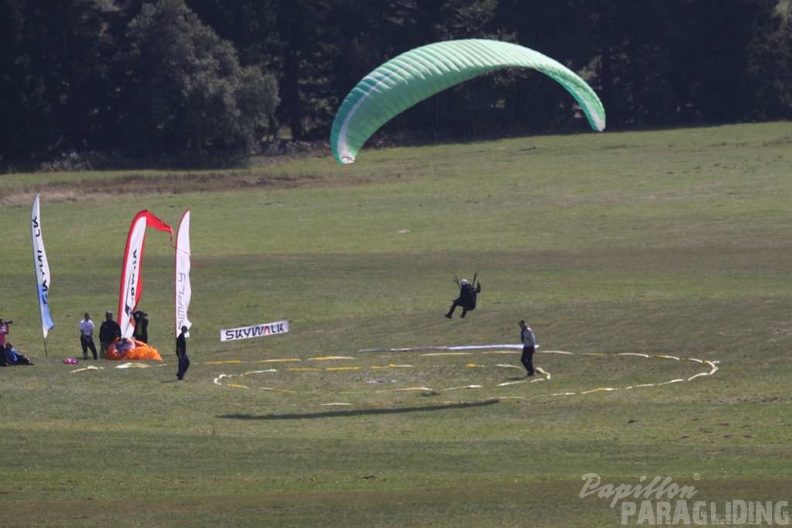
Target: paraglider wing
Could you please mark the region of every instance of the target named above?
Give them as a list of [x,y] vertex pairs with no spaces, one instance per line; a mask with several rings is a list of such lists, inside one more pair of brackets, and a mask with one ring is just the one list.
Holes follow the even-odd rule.
[[500,69],[514,67],[534,69],[550,77],[563,86],[577,100],[593,130],[602,131],[605,127],[605,114],[603,106],[593,89],[581,78],[571,70],[555,60],[527,47],[502,41],[482,39],[468,39],[438,42],[410,50],[386,62],[371,72],[358,83],[345,98],[336,114],[331,131],[331,146],[335,159],[341,164],[353,163],[359,150],[372,134],[392,118],[421,101],[441,91],[475,77]]

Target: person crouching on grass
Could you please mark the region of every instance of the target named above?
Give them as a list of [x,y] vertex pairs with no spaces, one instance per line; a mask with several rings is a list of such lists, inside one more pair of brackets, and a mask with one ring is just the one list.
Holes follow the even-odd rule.
[[7,365],[9,366],[26,365],[33,365],[29,358],[18,352],[11,342],[6,342],[4,346],[4,353]]

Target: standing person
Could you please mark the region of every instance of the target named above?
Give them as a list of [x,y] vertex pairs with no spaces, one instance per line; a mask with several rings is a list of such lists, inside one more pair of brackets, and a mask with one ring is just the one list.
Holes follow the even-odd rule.
[[9,325],[13,323],[13,321],[7,320],[0,318],[0,347],[4,347],[6,339],[6,337],[9,332]]
[[444,316],[447,318],[451,319],[454,312],[457,307],[462,307],[461,319],[465,317],[467,312],[475,309],[477,300],[477,294],[481,292],[481,287],[480,282],[475,286],[469,283],[467,279],[463,279],[459,282],[460,294],[455,300],[453,300],[449,310]]
[[138,310],[133,313],[135,324],[133,334],[133,338],[144,343],[148,343],[148,334],[147,330],[148,324],[147,314],[142,311]]
[[91,319],[90,314],[86,312],[84,315],[84,319],[80,321],[79,325],[80,331],[80,341],[84,360],[88,359],[87,351],[90,349],[92,351],[93,359],[97,360],[98,356],[93,337],[94,327],[94,323]]
[[176,340],[176,353],[178,360],[177,380],[182,380],[190,365],[190,361],[187,354],[186,341],[186,335],[188,331],[187,326],[181,326],[181,332]]
[[117,322],[113,320],[113,313],[110,311],[106,311],[106,320],[101,324],[99,334],[101,353],[102,358],[106,357],[106,351],[109,345],[117,338],[121,338],[121,331],[120,326]]
[[521,360],[522,365],[526,368],[527,376],[534,376],[535,370],[533,363],[533,358],[537,345],[535,336],[531,328],[527,326],[525,321],[523,320],[519,321],[519,323],[521,330],[520,338],[523,345]]

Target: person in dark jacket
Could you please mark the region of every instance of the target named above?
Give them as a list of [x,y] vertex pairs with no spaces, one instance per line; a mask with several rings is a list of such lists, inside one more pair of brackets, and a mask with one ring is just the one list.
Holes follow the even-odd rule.
[[186,335],[188,331],[187,326],[182,326],[181,331],[176,340],[176,353],[178,360],[177,380],[182,380],[190,365],[190,361],[187,354],[186,341]]
[[533,357],[537,347],[536,338],[531,328],[527,326],[526,321],[520,320],[519,325],[521,330],[520,337],[523,347],[521,358],[521,362],[527,372],[527,376],[533,376],[535,372],[535,368],[533,364]]
[[459,296],[453,300],[449,310],[445,315],[445,317],[451,319],[456,308],[458,307],[462,308],[461,318],[465,317],[467,312],[475,309],[477,300],[477,296],[481,291],[481,285],[479,281],[475,286],[469,283],[466,279],[462,279],[459,283],[460,291]]
[[106,357],[106,351],[110,344],[116,339],[121,337],[121,331],[120,326],[113,318],[113,313],[110,311],[106,311],[106,320],[101,324],[99,334],[101,354],[102,359]]
[[138,310],[133,313],[135,324],[133,334],[133,338],[144,343],[148,343],[148,330],[147,332],[148,323],[147,314],[142,311]]

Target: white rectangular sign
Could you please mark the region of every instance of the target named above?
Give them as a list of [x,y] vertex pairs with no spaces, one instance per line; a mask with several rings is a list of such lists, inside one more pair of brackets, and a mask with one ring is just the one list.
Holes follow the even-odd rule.
[[287,333],[289,332],[289,320],[281,321],[231,329],[224,329],[220,331],[220,342],[241,340],[272,335]]

